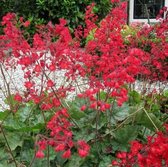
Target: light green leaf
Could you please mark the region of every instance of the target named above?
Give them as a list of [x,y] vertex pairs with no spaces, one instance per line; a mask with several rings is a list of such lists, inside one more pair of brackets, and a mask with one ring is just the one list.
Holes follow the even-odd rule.
[[164,96],[167,97],[168,97],[168,90],[165,90],[163,93]]
[[16,149],[17,146],[20,146],[21,147],[23,143],[22,137],[21,137],[19,133],[8,133],[6,136],[7,139],[10,147],[12,151]]
[[7,117],[10,113],[10,111],[8,110],[4,110],[6,111],[0,112],[0,121],[3,121],[6,117],[7,119]]

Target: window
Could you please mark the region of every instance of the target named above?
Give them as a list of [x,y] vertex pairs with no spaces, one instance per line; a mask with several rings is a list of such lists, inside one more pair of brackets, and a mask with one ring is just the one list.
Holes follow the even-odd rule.
[[155,19],[157,15],[158,15],[160,10],[164,5],[164,4],[163,0],[134,0],[134,19],[147,19],[149,17],[151,19]]
[[156,17],[159,13],[160,9],[165,6],[167,6],[168,8],[168,0],[130,0],[129,3],[129,22],[148,22],[148,18],[149,18],[151,22],[157,22]]

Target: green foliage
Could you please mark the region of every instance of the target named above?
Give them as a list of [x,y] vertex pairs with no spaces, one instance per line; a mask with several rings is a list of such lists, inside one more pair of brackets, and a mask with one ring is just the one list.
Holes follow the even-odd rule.
[[87,43],[95,38],[94,37],[94,36],[96,29],[92,29],[94,30],[91,30],[86,38],[86,43]]
[[[69,167],[73,166],[78,167],[89,167],[96,166],[101,167],[108,166],[115,157],[115,153],[119,151],[129,151],[129,143],[133,140],[137,139],[145,143],[147,136],[155,134],[157,130],[163,130],[163,124],[168,117],[161,109],[162,104],[160,99],[167,99],[167,90],[162,95],[158,94],[148,95],[142,95],[135,91],[129,91],[129,100],[120,107],[116,103],[114,99],[111,98],[107,100],[111,104],[111,108],[105,112],[94,110],[87,107],[85,111],[81,111],[80,107],[84,105],[89,106],[89,102],[87,98],[75,98],[74,100],[64,103],[69,109],[69,113],[74,123],[78,125],[78,127],[72,127],[74,141],[82,139],[89,143],[91,147],[89,156],[83,159],[78,156],[75,149],[71,159],[64,159],[61,157],[61,153],[57,153],[48,147],[49,159],[45,158],[41,160],[34,158],[35,150],[34,144],[38,138],[38,134],[45,135],[48,133],[45,129],[46,122],[52,117],[52,111],[48,111],[42,112],[39,106],[31,102],[21,105],[14,100],[12,96],[5,101],[12,101],[13,106],[17,106],[17,112],[13,113],[9,110],[0,113],[1,130],[4,133],[0,133],[0,162],[4,167],[15,166],[10,153],[9,147],[15,159],[16,163],[19,165],[28,166],[32,163],[32,167],[41,166],[45,166],[49,163],[51,167],[57,166],[62,167]],[[107,92],[100,92],[100,100],[106,100]],[[155,104],[154,106],[153,100],[155,100]]]
[[[43,116],[41,112],[38,107],[32,103],[30,102],[25,105],[19,107],[17,113],[11,113],[10,109],[0,113],[0,123],[1,131],[4,133],[0,133],[0,155],[4,155],[0,157],[0,164],[1,164],[5,167],[11,166],[14,164],[12,158],[11,158],[9,149],[9,147],[12,152],[12,153],[16,160],[18,165],[23,165],[29,166],[33,158],[35,153],[35,149],[34,144],[36,140],[37,134],[38,134],[44,131],[45,125],[46,124],[45,120],[48,121],[51,115],[51,113],[47,112],[45,112]],[[47,160],[45,159],[43,160],[35,160],[33,164],[34,167],[39,166],[43,166],[45,163],[47,166]],[[15,100],[12,104],[16,104]]]
[[[19,16],[23,16],[26,20],[30,20],[31,22],[31,27],[29,27],[29,31],[27,32],[32,33],[31,34],[35,32],[35,25],[43,23],[47,23],[52,20],[52,23],[57,23],[59,22],[59,18],[65,18],[68,22],[69,27],[71,28],[75,28],[79,25],[84,25],[84,18],[85,10],[86,6],[87,6],[93,2],[92,0],[31,0],[27,1],[21,0],[17,1],[13,0],[4,0],[0,1],[0,21],[4,15],[9,12],[13,12],[17,14]],[[99,16],[100,20],[106,16],[109,11],[111,7],[111,4],[109,0],[102,0],[104,1],[99,0],[95,0],[96,6],[93,11]]]

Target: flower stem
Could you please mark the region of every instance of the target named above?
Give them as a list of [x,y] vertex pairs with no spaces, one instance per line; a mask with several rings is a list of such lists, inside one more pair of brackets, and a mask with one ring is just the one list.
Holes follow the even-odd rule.
[[14,162],[16,167],[18,167],[17,163],[12,152],[12,151],[10,147],[7,139],[4,131],[2,127],[2,125],[0,125],[0,128],[3,136],[7,145],[8,149],[13,161]]
[[155,127],[156,131],[159,131],[157,127],[151,118],[145,108],[144,111],[149,119],[153,125]]

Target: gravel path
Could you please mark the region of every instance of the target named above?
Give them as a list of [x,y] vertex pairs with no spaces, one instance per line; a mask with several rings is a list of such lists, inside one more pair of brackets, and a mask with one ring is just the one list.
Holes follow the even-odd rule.
[[[23,92],[25,88],[24,87],[24,83],[25,79],[24,78],[24,74],[22,70],[21,71],[21,66],[17,66],[17,68],[10,70],[6,70],[2,67],[0,70],[0,112],[3,111],[8,108],[8,106],[4,101],[8,93],[8,89],[6,85],[4,83],[4,77],[5,76],[7,84],[11,92],[12,93],[19,92]],[[150,92],[154,89],[156,89],[158,91],[162,91],[166,89],[168,90],[168,83],[162,83],[158,82],[151,84],[146,83],[138,81],[136,81],[135,84],[131,85],[131,88],[136,90],[142,93],[145,88],[148,92]],[[51,79],[52,79],[56,82],[58,87],[61,85],[63,85],[67,84],[66,82],[65,71],[61,70],[63,71],[59,71],[54,74]],[[87,82],[80,79],[78,79],[78,83],[71,83],[72,84],[73,84],[75,89],[76,85],[76,84],[80,84],[82,85],[82,89],[85,89],[87,86],[87,84],[82,84]],[[76,91],[74,93],[70,93],[68,97],[68,99],[70,99],[75,96],[75,94],[79,92],[79,91],[77,88]],[[38,79],[35,81],[37,85],[38,81],[40,83],[40,79],[38,80]],[[2,69],[3,71],[4,75],[2,75]]]
[[[21,66],[19,66],[15,69],[9,70],[5,70],[4,68],[0,69],[0,112],[4,111],[4,110],[9,108],[9,107],[4,101],[8,95],[8,89],[10,89],[11,94],[13,94],[17,92],[22,92],[25,90],[24,83],[25,79],[24,78],[24,74],[21,68]],[[80,84],[80,88],[82,89],[86,89],[87,84],[84,84],[86,80],[85,81],[80,78],[79,77],[77,83],[71,82],[67,82],[67,79],[65,75],[65,70],[60,70],[56,72],[51,76],[50,74],[50,79],[52,79],[56,84],[56,88],[58,88],[63,85],[64,86],[68,85],[66,84],[70,84],[74,86],[75,91],[69,93],[67,97],[67,99],[72,99],[76,94],[80,92],[80,90],[76,87],[78,87],[77,84]],[[36,80],[34,81],[36,85],[40,87],[41,83],[41,79],[39,78],[35,78]],[[3,69],[4,76],[2,75],[2,71]],[[7,84],[4,83],[6,79]],[[7,88],[6,84],[7,85],[9,86]],[[5,79],[4,78],[5,75]]]

